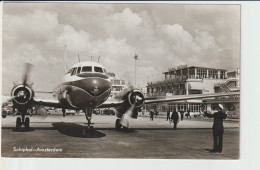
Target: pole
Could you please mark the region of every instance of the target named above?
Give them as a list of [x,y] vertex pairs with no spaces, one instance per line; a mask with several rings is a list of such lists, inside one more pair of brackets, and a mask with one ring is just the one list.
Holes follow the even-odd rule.
[[135,61],[135,89],[136,87],[136,59]]
[[138,57],[136,53],[134,57],[135,63],[135,89],[136,87],[136,61],[140,59]]
[[78,60],[80,64],[80,58],[78,53]]

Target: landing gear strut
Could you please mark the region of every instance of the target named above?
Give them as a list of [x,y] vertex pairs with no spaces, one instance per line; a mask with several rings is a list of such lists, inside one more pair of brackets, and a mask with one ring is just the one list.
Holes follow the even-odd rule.
[[119,131],[120,130],[122,126],[120,122],[120,119],[116,119],[115,125],[115,129]]
[[66,115],[66,111],[63,107],[62,109],[63,117],[67,116]]
[[16,120],[16,129],[20,129],[23,125],[25,128],[25,129],[29,129],[30,127],[30,118],[28,117],[25,118],[25,116],[27,112],[28,111],[21,111],[21,117],[18,117]]
[[87,108],[84,112],[85,112],[85,116],[87,121],[87,123],[84,123],[88,125],[86,126],[84,126],[83,132],[82,136],[83,134],[84,137],[92,134],[94,129],[91,122],[92,116],[92,115],[94,111],[92,107]]

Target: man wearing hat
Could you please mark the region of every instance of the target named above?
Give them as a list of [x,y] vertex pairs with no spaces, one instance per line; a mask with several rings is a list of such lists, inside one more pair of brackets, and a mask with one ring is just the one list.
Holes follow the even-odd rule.
[[206,112],[208,111],[204,111],[205,115],[206,116],[210,118],[214,117],[214,121],[212,129],[213,129],[213,135],[214,141],[213,152],[222,152],[222,148],[223,144],[222,145],[224,129],[223,124],[223,119],[226,119],[227,115],[225,111],[223,109],[223,105],[219,104],[218,107],[218,112],[213,113],[215,114],[210,114]]
[[176,130],[177,129],[177,125],[179,118],[178,111],[177,113],[176,108],[174,108],[171,116],[171,120],[172,120],[174,124],[173,129]]

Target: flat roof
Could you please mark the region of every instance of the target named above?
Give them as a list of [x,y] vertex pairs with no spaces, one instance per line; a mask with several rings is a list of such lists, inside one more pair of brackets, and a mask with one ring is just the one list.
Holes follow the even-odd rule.
[[164,74],[175,71],[180,70],[186,69],[189,68],[201,68],[215,70],[228,71],[227,69],[215,68],[206,67],[198,66],[189,66],[183,65],[185,66],[182,65],[176,68],[169,68],[169,71],[165,72],[162,73]]

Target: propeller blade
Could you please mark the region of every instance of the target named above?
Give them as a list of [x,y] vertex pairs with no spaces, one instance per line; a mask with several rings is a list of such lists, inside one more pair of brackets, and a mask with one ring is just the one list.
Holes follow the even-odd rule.
[[135,106],[135,104],[131,106],[125,113],[121,119],[120,123],[124,126],[127,127],[129,127],[129,120],[131,120],[134,112]]
[[25,69],[22,81],[24,86],[25,85],[27,84],[27,82],[29,75],[30,72],[32,67],[32,64],[26,63],[25,64]]
[[129,126],[129,120],[131,120],[133,116],[135,110],[134,110],[136,106],[136,104],[138,104],[143,100],[142,97],[138,96],[140,95],[136,95],[132,98],[134,99],[134,103],[125,113],[122,117],[120,121],[120,123],[124,126],[128,128]]

